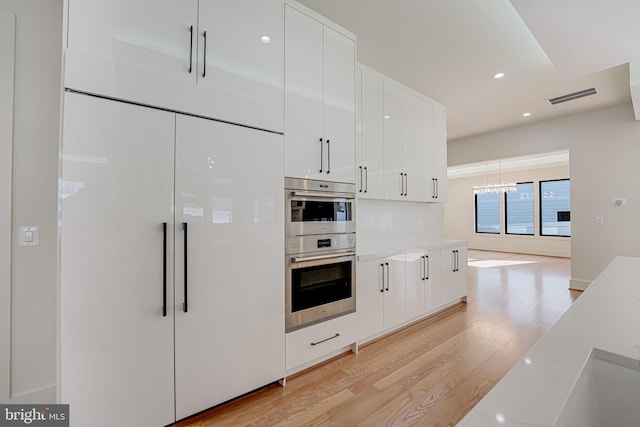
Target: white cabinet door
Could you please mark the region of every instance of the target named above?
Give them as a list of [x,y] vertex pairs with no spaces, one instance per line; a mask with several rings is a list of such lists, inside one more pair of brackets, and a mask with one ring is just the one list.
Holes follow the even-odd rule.
[[[142,426],[166,425],[174,422],[173,322],[172,221],[174,126],[174,114],[67,92],[65,96],[64,139],[62,151],[61,288],[60,400],[73,406],[73,425],[109,426],[120,425],[125,419],[127,424]],[[167,224],[166,247],[163,243],[163,223]],[[163,291],[163,276],[166,272],[166,287]],[[163,295],[167,311],[163,316]]]
[[283,45],[282,22],[282,0],[199,0],[197,90],[205,94],[207,99],[216,99],[215,108],[211,116],[268,129],[282,130],[282,114],[283,102],[282,97]]
[[438,105],[434,105],[433,124],[434,139],[433,152],[433,177],[435,180],[435,197],[432,197],[432,201],[443,203],[447,202],[447,144],[446,111],[445,107]]
[[467,266],[468,262],[467,247],[465,246],[456,247],[456,266],[454,290],[454,294],[455,298],[461,298],[466,296],[468,292],[467,285]]
[[384,112],[383,116],[384,120],[383,128],[384,142],[383,152],[384,164],[384,198],[390,200],[404,200],[404,186],[403,153],[402,134],[403,130],[402,105],[402,101],[401,88],[385,81],[383,86],[384,100]]
[[424,251],[410,251],[405,253],[406,267],[406,320],[417,318],[425,313],[425,256]]
[[176,305],[175,334],[176,415],[179,419],[284,377],[284,266],[283,262],[284,208],[282,172],[283,168],[283,143],[281,135],[186,116],[178,115],[176,127]]
[[285,135],[286,139],[285,176],[314,179],[323,179],[326,169],[323,130],[323,81],[324,77],[323,62],[323,24],[290,7],[285,4]]
[[[65,59],[65,86],[79,91],[112,97],[281,132],[283,128],[282,97],[282,6],[280,0],[146,0],[126,1],[84,0],[69,2],[68,43]],[[270,43],[262,43],[262,36],[270,37]]]
[[458,300],[467,295],[467,249],[465,245],[460,245],[449,248],[442,249],[442,305]]
[[413,201],[431,201],[433,150],[433,111],[432,104],[406,91],[402,91],[403,142],[403,171],[407,174],[405,187],[406,199]]
[[[190,72],[190,56],[195,64],[195,52],[197,17],[197,0],[138,0],[134,1],[120,0],[109,1],[99,0],[69,1],[68,33],[65,74],[65,85],[73,89],[153,104],[158,104],[163,97],[161,90],[172,90],[165,83],[170,80],[178,89],[195,83],[195,71]],[[192,44],[190,35],[194,31]]]
[[424,271],[424,282],[425,312],[429,313],[439,308],[442,302],[441,291],[442,284],[441,273],[441,251],[438,249],[426,252],[424,261],[426,271]]
[[358,322],[358,339],[361,340],[378,334],[384,330],[384,298],[385,294],[383,284],[383,280],[385,280],[386,269],[382,260],[371,260],[369,261],[358,261],[356,276],[357,281],[356,310]]
[[360,98],[361,128],[360,153],[361,159],[358,164],[357,177],[359,181],[358,188],[358,197],[379,199],[383,197],[384,155],[384,100],[383,81],[378,77],[366,72],[361,72],[361,88]]
[[324,135],[327,152],[326,179],[333,181],[355,183],[355,41],[347,37],[327,26],[324,26]]
[[355,183],[355,41],[303,13],[285,4],[285,131],[286,143],[285,176]]
[[384,318],[384,329],[389,329],[404,322],[406,314],[405,306],[406,302],[406,295],[405,291],[406,287],[405,276],[405,263],[404,254],[386,258],[384,261],[386,269],[385,285]]

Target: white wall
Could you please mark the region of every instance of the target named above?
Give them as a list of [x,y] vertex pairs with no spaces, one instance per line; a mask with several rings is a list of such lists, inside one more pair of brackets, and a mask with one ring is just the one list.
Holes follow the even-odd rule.
[[358,254],[381,253],[389,253],[399,250],[429,246],[429,242],[443,239],[444,221],[443,217],[444,209],[444,204],[378,200],[358,199],[357,204],[357,250]]
[[[557,237],[539,236],[539,215],[534,215],[536,235],[532,236],[506,235],[504,228],[504,198],[501,197],[501,217],[502,231],[500,235],[475,233],[475,200],[472,190],[472,186],[486,183],[486,175],[463,177],[448,180],[448,202],[445,207],[445,234],[448,238],[465,240],[469,241],[469,248],[476,249],[502,251],[564,257],[571,257],[571,239],[566,237]],[[569,166],[563,167],[539,168],[506,172],[502,172],[501,177],[503,182],[534,182],[535,191],[534,206],[538,206],[537,190],[539,181],[569,178]],[[489,183],[498,182],[498,177],[493,174],[489,176]]]
[[[570,149],[572,232],[571,245],[572,267],[572,287],[581,288],[591,282],[616,255],[640,256],[640,180],[640,122],[635,121],[632,104],[624,104],[595,111],[449,142],[448,147],[449,166],[494,159]],[[615,207],[611,201],[616,197],[626,197],[629,204],[625,207]],[[596,215],[604,218],[604,224],[596,226]]]
[[[0,274],[0,331],[0,381],[0,402],[20,403],[24,402],[55,403],[56,357],[57,199],[61,74],[62,14],[63,0],[1,0],[0,14],[15,23],[15,73],[12,80],[6,73],[2,73],[3,95],[5,85],[13,89],[12,111],[8,111],[4,98],[0,108],[0,122],[4,125],[8,120],[13,132],[0,134],[2,154],[12,151],[12,177],[0,176],[0,194],[3,204],[10,199],[11,218],[5,213],[0,214],[0,228],[9,232],[10,247],[0,250],[2,270]],[[40,227],[40,246],[18,247],[18,229],[19,225],[36,225]]]

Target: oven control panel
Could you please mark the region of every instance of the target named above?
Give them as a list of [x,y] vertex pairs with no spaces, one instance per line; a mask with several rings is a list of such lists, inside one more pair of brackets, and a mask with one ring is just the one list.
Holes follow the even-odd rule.
[[285,253],[288,255],[318,252],[333,251],[343,249],[355,249],[355,233],[349,234],[314,235],[287,237],[285,243]]

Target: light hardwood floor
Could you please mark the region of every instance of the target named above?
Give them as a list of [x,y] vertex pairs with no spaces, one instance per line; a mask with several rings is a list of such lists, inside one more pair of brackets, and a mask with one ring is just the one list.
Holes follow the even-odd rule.
[[194,426],[281,426],[323,425],[332,426],[453,426],[477,403],[559,318],[579,295],[578,291],[569,291],[570,259],[521,255],[469,250],[469,304],[462,304],[360,348],[359,354],[347,353],[287,379],[286,388],[274,385],[179,423],[179,427]]

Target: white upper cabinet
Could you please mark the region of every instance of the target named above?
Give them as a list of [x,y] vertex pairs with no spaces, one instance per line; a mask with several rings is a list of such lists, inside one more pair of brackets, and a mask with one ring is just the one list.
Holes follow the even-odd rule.
[[447,201],[447,129],[446,108],[438,104],[434,104],[433,109],[433,130],[434,134],[433,155],[433,168],[434,192],[432,195],[432,201],[443,203]]
[[406,200],[415,201],[431,201],[433,150],[433,108],[431,103],[408,92],[403,90],[402,97],[403,131],[403,168],[405,175],[405,182],[404,195]]
[[282,95],[282,6],[280,0],[156,0],[88,0],[78,1],[70,0],[69,5],[68,34],[65,71],[65,86],[76,90],[204,116],[276,131],[283,130]]
[[285,176],[355,183],[355,40],[307,14],[286,5],[285,14]]
[[446,109],[439,104],[363,65],[359,65],[358,82],[358,160],[357,165],[358,197],[379,199],[430,202],[446,202]]
[[357,154],[358,159],[357,164],[356,177],[358,182],[357,189],[359,197],[370,198],[382,198],[383,194],[384,154],[384,125],[383,121],[384,109],[383,82],[380,78],[371,74],[358,70],[359,93],[358,98],[358,125],[359,131],[358,135]]
[[403,167],[403,145],[402,136],[403,132],[402,101],[402,91],[400,87],[385,81],[383,87],[384,110],[383,115],[384,161],[384,199],[397,200],[404,199],[405,178]]

